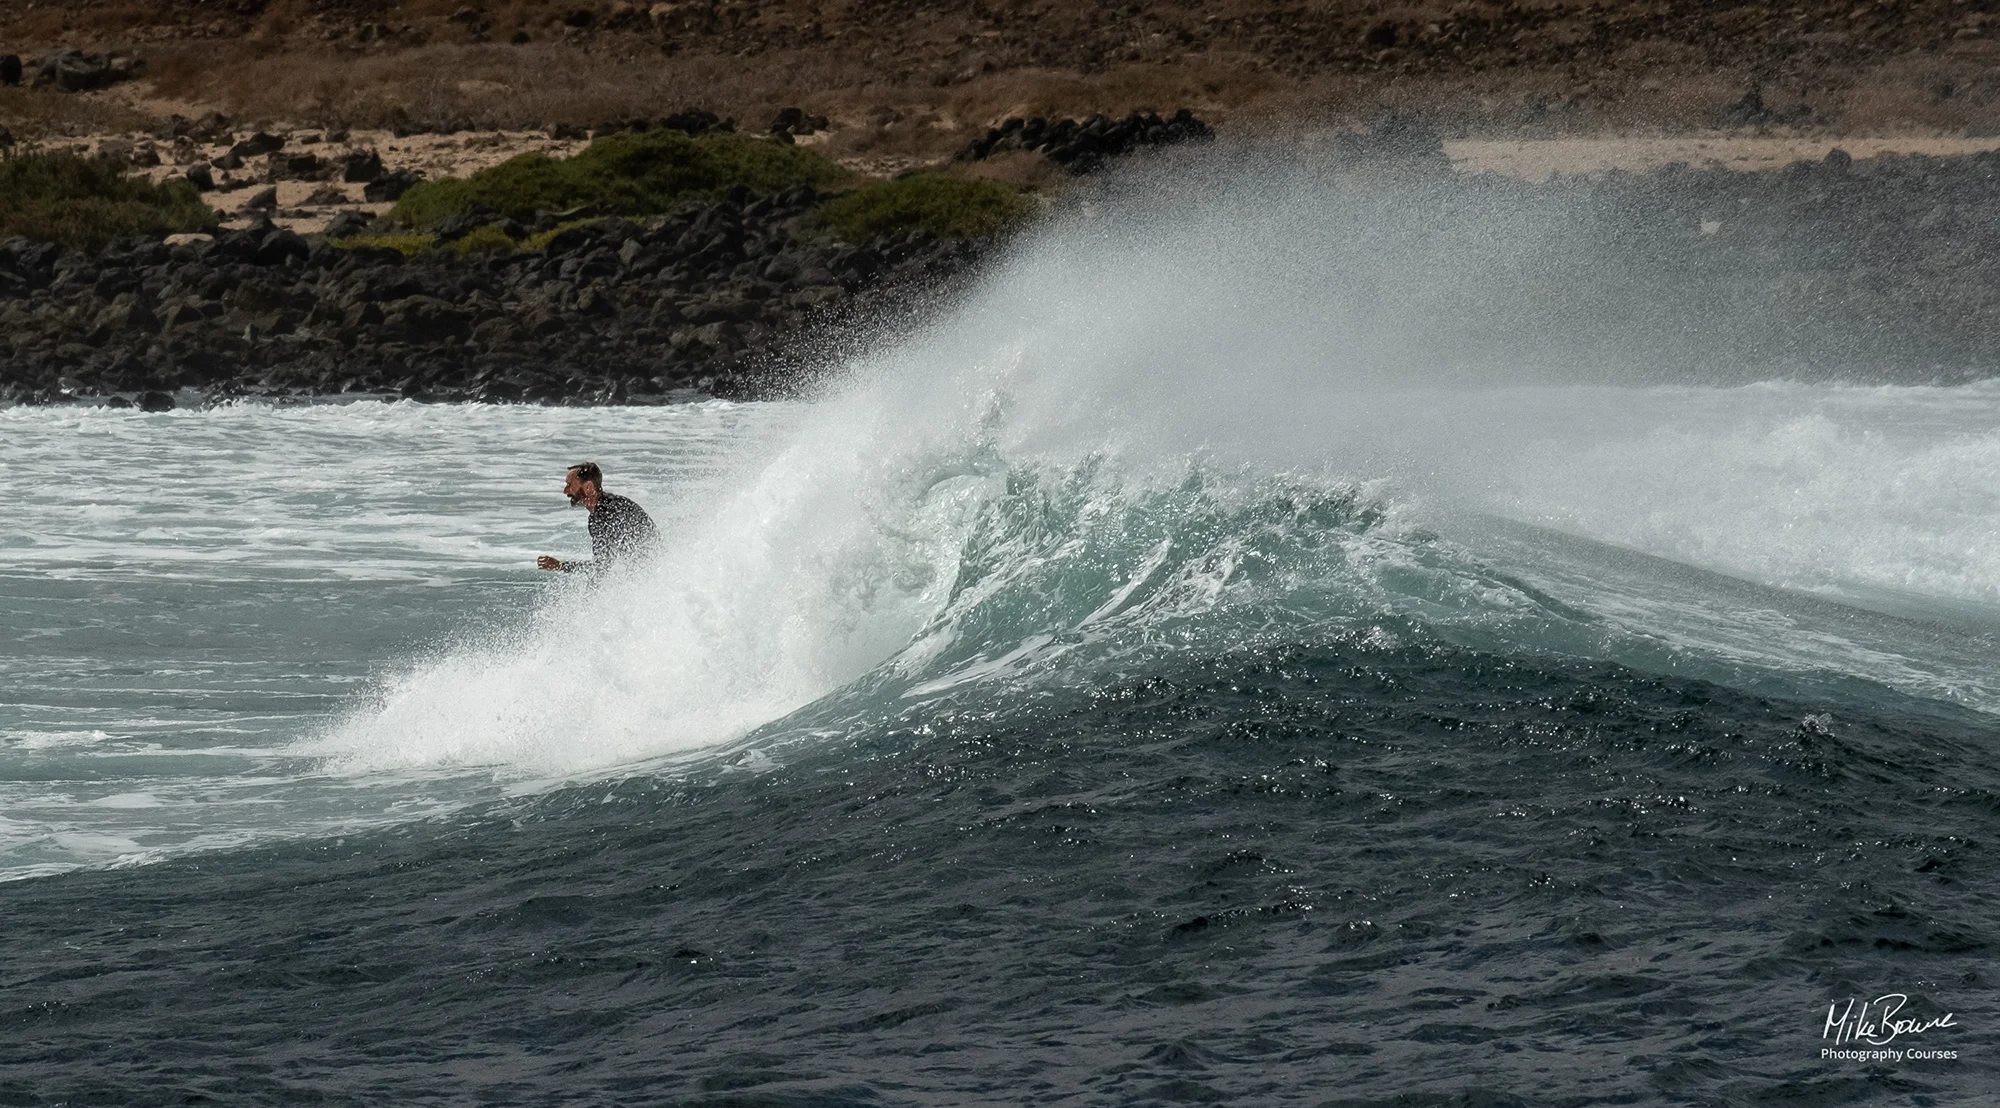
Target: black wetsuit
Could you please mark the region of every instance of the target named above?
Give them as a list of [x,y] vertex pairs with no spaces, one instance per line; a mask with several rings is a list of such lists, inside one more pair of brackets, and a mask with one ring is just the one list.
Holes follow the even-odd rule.
[[590,512],[587,525],[593,552],[593,560],[560,563],[564,572],[596,572],[606,569],[628,557],[645,553],[658,544],[659,536],[656,526],[640,506],[630,499],[610,493],[601,493],[596,507]]

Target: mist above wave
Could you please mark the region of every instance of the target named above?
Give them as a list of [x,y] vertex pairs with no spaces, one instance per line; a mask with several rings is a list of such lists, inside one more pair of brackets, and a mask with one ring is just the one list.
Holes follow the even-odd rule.
[[[552,599],[526,628],[421,660],[317,745],[348,770],[480,764],[559,774],[715,746],[840,688],[889,661],[906,688],[999,676],[1119,612],[1187,622],[1265,602],[1307,612],[1491,610],[1495,641],[1542,618],[1542,601],[1468,556],[1432,557],[1413,523],[1496,514],[1771,584],[1833,592],[1881,587],[1981,605],[2000,597],[2000,569],[1990,543],[2000,395],[1984,385],[1955,389],[1788,384],[1739,387],[1746,364],[1701,361],[1783,305],[1727,305],[1625,249],[1600,207],[1446,188],[1435,173],[1238,153],[1112,184],[1025,242],[933,326],[852,361],[777,448],[744,469],[654,564],[609,586]],[[1250,549],[1299,489],[1298,503],[1347,506],[1258,554],[1290,593],[1248,587],[1251,562],[1219,552]],[[1610,649],[1604,635],[1523,632],[1518,640],[1588,652]],[[1307,554],[1359,537],[1366,555],[1325,573]],[[1152,645],[1195,650],[1202,637],[1153,636]],[[1171,580],[1185,587],[1174,604],[1145,604]],[[1864,667],[1837,650],[1811,664]],[[1202,538],[1202,520],[1234,522]]]

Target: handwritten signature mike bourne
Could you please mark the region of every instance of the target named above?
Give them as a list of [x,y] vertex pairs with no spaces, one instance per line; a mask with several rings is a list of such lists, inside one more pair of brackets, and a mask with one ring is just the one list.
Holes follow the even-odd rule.
[[1899,1012],[1909,1003],[1907,994],[1891,993],[1867,1001],[1851,998],[1830,1002],[1822,1037],[1833,1041],[1833,1047],[1822,1048],[1822,1058],[1902,1062],[1905,1058],[1938,1059],[1956,1059],[1956,1050],[1895,1049],[1885,1050],[1834,1049],[1849,1044],[1865,1044],[1871,1047],[1887,1047],[1901,1036],[1922,1034],[1936,1029],[1959,1026],[1950,1012],[1927,1018],[1900,1017]]

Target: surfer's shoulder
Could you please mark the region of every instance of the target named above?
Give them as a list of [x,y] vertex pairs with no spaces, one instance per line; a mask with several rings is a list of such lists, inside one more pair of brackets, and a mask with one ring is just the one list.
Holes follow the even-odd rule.
[[610,508],[614,515],[627,517],[644,517],[647,513],[632,499],[615,494],[604,493],[599,501],[601,506]]

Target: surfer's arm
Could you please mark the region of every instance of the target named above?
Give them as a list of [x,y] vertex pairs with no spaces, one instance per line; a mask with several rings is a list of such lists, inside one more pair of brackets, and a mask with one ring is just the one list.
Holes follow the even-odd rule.
[[594,516],[589,531],[593,555],[592,560],[566,561],[550,556],[540,556],[537,560],[538,568],[547,571],[590,574],[606,568],[620,553],[614,525],[607,521],[600,522]]

